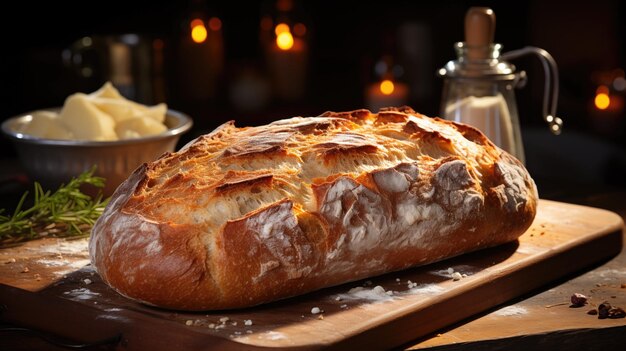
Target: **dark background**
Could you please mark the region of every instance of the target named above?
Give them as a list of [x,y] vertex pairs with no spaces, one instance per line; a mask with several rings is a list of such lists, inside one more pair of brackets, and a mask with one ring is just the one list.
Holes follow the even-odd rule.
[[[391,57],[406,73],[396,79],[408,83],[412,93],[408,102],[416,111],[433,116],[438,115],[443,81],[436,74],[436,70],[455,57],[453,43],[463,40],[463,18],[470,6],[489,6],[495,11],[497,19],[495,41],[504,45],[504,51],[530,46],[540,47],[551,53],[559,65],[561,86],[558,114],[566,123],[561,136],[551,136],[542,118],[543,75],[540,63],[533,58],[518,59],[513,64],[529,73],[527,87],[517,91],[518,108],[529,169],[537,181],[543,197],[555,197],[576,189],[626,188],[626,114],[623,104],[603,112],[594,107],[593,100],[599,85],[607,85],[614,100],[626,98],[626,92],[613,88],[615,78],[623,77],[626,64],[626,4],[609,0],[563,2],[523,1],[331,1],[295,1],[289,18],[307,25],[308,60],[305,94],[295,99],[282,99],[270,89],[267,102],[256,108],[246,110],[232,100],[232,90],[241,77],[252,77],[261,82],[271,81],[268,62],[260,36],[260,21],[263,16],[278,17],[275,1],[65,2],[3,2],[0,11],[2,53],[0,57],[0,120],[36,109],[62,105],[65,97],[77,91],[91,92],[107,80],[103,63],[94,58],[94,73],[88,78],[63,61],[63,51],[85,35],[93,37],[135,33],[152,46],[157,39],[163,48],[163,63],[158,91],[149,97],[136,97],[143,103],[167,102],[169,107],[189,114],[194,120],[194,129],[182,138],[181,143],[209,131],[225,121],[235,119],[238,126],[263,124],[276,119],[299,115],[317,115],[327,110],[349,110],[365,107],[364,88],[377,79],[373,66],[383,57]],[[199,14],[205,18],[219,17],[222,23],[223,41],[223,65],[208,61],[217,71],[208,94],[196,98],[185,92],[196,71],[181,57],[182,41],[189,36],[188,20]],[[16,158],[10,141],[2,137],[0,158]],[[421,35],[414,42],[403,39],[403,28],[416,28]],[[409,59],[403,53],[406,49],[418,54]]]

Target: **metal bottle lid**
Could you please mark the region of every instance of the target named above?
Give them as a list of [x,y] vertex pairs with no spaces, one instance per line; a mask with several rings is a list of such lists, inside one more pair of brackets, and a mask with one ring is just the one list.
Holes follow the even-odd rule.
[[442,68],[437,73],[442,77],[448,78],[467,79],[510,80],[515,79],[515,66],[505,61],[501,60],[500,56],[502,45],[494,42],[495,24],[496,18],[494,13],[490,8],[484,7],[472,7],[467,13],[465,19],[465,41],[455,43],[455,49],[457,56],[457,60],[450,61]]
[[[471,47],[465,42],[457,42],[454,46],[457,53],[457,59],[447,62],[446,65],[438,70],[438,75],[445,78],[460,79],[477,79],[500,80],[514,80],[516,69],[514,65],[506,61],[500,60],[500,52],[503,45],[495,43],[487,45]],[[472,58],[472,51],[480,53],[479,58]]]

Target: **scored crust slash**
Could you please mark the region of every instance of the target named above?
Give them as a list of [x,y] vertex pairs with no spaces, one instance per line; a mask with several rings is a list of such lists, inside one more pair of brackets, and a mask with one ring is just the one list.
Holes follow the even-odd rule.
[[535,184],[521,163],[497,147],[480,132],[472,127],[422,115],[407,107],[385,109],[377,114],[364,110],[339,113],[327,112],[317,117],[296,117],[257,127],[236,128],[232,121],[193,141],[175,153],[168,153],[151,163],[142,165],[117,189],[105,211],[93,228],[90,244],[91,260],[103,280],[121,294],[145,303],[173,309],[194,310],[241,308],[276,300],[347,282],[440,260],[468,252],[516,240],[530,225],[535,215],[538,198]]

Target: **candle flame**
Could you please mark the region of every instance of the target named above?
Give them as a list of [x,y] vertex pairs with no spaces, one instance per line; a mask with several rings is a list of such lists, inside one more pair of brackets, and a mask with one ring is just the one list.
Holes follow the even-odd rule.
[[204,25],[203,22],[203,20],[198,18],[196,18],[190,21],[190,28],[193,28],[197,26]]
[[595,97],[594,102],[596,107],[600,110],[604,110],[608,108],[610,104],[610,98],[608,94],[602,93],[598,93]]
[[288,12],[292,10],[293,6],[293,4],[292,0],[278,0],[276,3],[276,8],[280,11],[284,12]]
[[301,37],[305,35],[306,35],[307,28],[306,27],[303,23],[296,23],[293,30],[296,35]]
[[283,32],[277,35],[276,42],[277,46],[282,50],[289,50],[293,47],[294,43],[293,35],[289,32]]
[[285,32],[289,33],[290,31],[290,30],[289,26],[285,23],[280,23],[276,25],[275,29],[275,33],[277,36]]
[[[199,44],[204,42],[206,40],[207,36],[207,30],[202,21],[198,22],[195,23],[191,30],[191,37],[194,42]],[[195,20],[191,22],[193,23]]]
[[393,93],[395,89],[394,83],[390,80],[383,80],[380,84],[380,91],[385,95],[389,95]]
[[217,31],[221,29],[222,25],[222,21],[217,17],[213,17],[209,19],[208,24],[209,28],[214,31]]
[[605,86],[599,86],[596,92],[596,95],[594,101],[595,106],[600,110],[604,110],[608,108],[611,102],[611,101],[608,88]]

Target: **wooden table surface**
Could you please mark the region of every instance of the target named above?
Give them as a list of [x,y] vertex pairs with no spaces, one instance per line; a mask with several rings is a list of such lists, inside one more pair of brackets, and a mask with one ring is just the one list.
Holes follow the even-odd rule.
[[[569,300],[572,294],[581,293],[589,297],[592,304],[598,304],[607,301],[613,306],[618,306],[626,309],[626,250],[622,249],[619,255],[602,264],[556,282],[549,286],[493,309],[479,316],[464,321],[407,346],[411,350],[435,350],[439,351],[466,350],[606,350],[626,350],[626,319],[600,319],[586,312],[593,307],[570,308]],[[564,198],[563,200],[610,210],[618,214],[626,221],[626,192],[618,191],[581,197]]]
[[[521,297],[421,339],[407,344],[401,349],[420,350],[474,350],[478,349],[499,350],[557,349],[586,350],[622,350],[626,344],[626,319],[600,319],[596,316],[587,314],[588,310],[604,301],[626,309],[626,249],[618,255],[596,266],[569,276]],[[556,200],[612,210],[626,220],[626,191],[621,190],[582,195],[562,196]],[[55,347],[38,337],[27,333],[6,331],[14,326],[3,325],[4,331],[0,331],[0,349],[4,349],[2,340],[19,339],[21,343],[21,350],[62,350],[66,348]],[[63,259],[70,266],[84,264],[85,257],[73,251],[72,245],[61,244],[63,251]],[[572,293],[582,293],[589,297],[590,304],[581,308],[571,308],[568,303]],[[13,196],[21,191],[21,187],[0,188],[0,193],[9,193]],[[34,288],[49,277],[29,279]],[[62,275],[66,267],[59,267],[58,271],[50,274]],[[85,349],[107,349],[104,345]],[[0,202],[7,201],[8,197],[1,197]],[[36,242],[24,248],[36,246]]]

